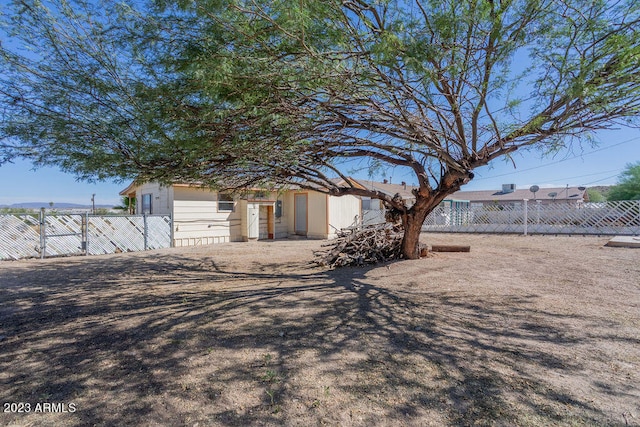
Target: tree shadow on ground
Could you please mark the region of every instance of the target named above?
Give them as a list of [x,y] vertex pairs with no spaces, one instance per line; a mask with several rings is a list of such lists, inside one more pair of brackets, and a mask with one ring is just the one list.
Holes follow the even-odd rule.
[[[195,425],[317,424],[350,425],[558,425],[620,423],[599,406],[545,378],[550,374],[580,376],[584,366],[571,356],[572,347],[593,340],[627,340],[629,346],[638,346],[637,340],[615,334],[596,336],[570,326],[565,321],[588,325],[602,319],[528,310],[531,294],[508,299],[454,294],[422,285],[419,277],[393,287],[376,286],[368,267],[327,271],[302,264],[255,263],[248,268],[220,265],[211,258],[196,259],[173,253],[145,257],[122,256],[81,261],[36,263],[29,269],[7,266],[0,269],[1,402],[75,402],[78,409],[74,414],[1,414],[11,422],[44,422],[54,425]],[[598,384],[606,392],[620,398],[624,391]],[[637,390],[630,386],[627,398],[632,399]]]

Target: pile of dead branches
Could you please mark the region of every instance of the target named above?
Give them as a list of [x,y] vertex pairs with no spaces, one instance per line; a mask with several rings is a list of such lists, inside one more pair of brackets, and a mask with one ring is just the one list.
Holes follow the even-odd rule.
[[323,245],[326,249],[315,252],[317,265],[328,266],[332,268],[353,265],[375,264],[380,262],[384,262],[399,258],[403,231],[402,226],[385,223],[386,224],[372,225],[356,230],[349,230],[338,232],[338,237],[327,244]]

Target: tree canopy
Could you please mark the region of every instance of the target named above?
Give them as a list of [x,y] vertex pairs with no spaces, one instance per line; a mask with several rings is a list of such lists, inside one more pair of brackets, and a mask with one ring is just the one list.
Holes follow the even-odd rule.
[[[416,257],[419,229],[427,214],[448,195],[473,178],[473,170],[520,149],[558,150],[594,131],[621,125],[635,125],[640,111],[640,6],[637,1],[559,0],[233,0],[158,1],[149,5],[52,0],[48,7],[35,0],[14,1],[3,19],[9,36],[2,46],[0,153],[5,160],[18,156],[30,158],[37,164],[56,164],[85,178],[132,177],[142,180],[197,182],[213,186],[236,187],[292,183],[336,195],[350,194],[380,198],[398,212],[405,226],[404,257]],[[346,175],[354,165],[369,169],[394,167],[412,170],[419,185],[412,201],[406,201],[355,185]]]
[[640,200],[640,162],[636,162],[636,163],[628,165],[619,177],[617,185],[611,187],[607,197],[610,201],[631,200]]

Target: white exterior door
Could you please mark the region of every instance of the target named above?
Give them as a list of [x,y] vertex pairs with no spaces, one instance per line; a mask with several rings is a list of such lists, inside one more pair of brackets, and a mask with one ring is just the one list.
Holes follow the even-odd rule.
[[258,239],[259,235],[259,205],[253,204],[247,204],[247,235],[248,239]]

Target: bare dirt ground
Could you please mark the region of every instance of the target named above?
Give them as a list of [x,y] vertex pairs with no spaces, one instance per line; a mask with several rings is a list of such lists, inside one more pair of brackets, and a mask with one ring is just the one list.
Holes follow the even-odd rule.
[[441,253],[425,259],[364,268],[326,269],[309,265],[313,253],[323,242],[299,240],[226,244],[110,256],[0,262],[0,426],[193,426],[290,425],[523,426],[640,425],[640,250],[604,247],[607,238],[587,237],[452,235],[423,235],[428,244],[470,244],[471,253]]

